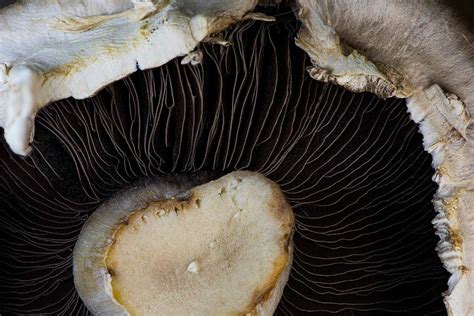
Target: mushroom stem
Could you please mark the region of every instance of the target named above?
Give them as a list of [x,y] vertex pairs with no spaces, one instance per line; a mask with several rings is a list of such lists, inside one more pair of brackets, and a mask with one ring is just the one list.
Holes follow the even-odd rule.
[[85,224],[74,250],[74,278],[76,287],[83,301],[94,314],[135,315],[225,315],[240,315],[244,314],[271,315],[275,311],[288,278],[291,265],[293,247],[292,240],[294,222],[292,210],[277,185],[258,173],[238,171],[211,182],[189,189],[190,185],[200,181],[187,177],[166,177],[145,186],[139,185],[121,192],[102,205]]

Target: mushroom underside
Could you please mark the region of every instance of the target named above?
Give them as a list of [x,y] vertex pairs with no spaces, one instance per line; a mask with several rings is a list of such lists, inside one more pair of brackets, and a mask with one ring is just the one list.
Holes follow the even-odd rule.
[[4,142],[0,153],[1,161],[0,216],[5,234],[0,239],[0,270],[4,272],[0,286],[1,310],[6,313],[88,314],[74,290],[71,267],[73,246],[86,219],[104,201],[123,187],[140,178],[175,172],[188,173],[204,170],[222,172],[245,169],[260,172],[279,184],[294,211],[296,224],[294,265],[276,314],[347,313],[367,314],[383,312],[445,313],[442,294],[446,289],[448,275],[435,252],[437,241],[431,221],[435,216],[431,200],[436,190],[430,156],[423,148],[417,125],[410,120],[404,100],[392,99],[382,100],[369,93],[355,94],[333,85],[312,80],[305,69],[312,65],[306,54],[294,45],[293,39],[299,26],[292,13],[269,8],[266,14],[277,14],[277,22],[246,22],[222,33],[221,37],[233,43],[229,48],[213,44],[199,44],[204,58],[199,65],[182,65],[176,59],[159,68],[137,72],[108,86],[92,98],[81,100],[68,99],[56,102],[41,110],[38,115],[32,153],[23,159],[12,155]]

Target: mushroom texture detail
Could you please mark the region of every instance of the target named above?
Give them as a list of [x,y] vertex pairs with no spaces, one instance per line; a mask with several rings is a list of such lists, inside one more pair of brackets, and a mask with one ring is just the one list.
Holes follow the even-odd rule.
[[33,120],[39,108],[52,101],[71,97],[83,99],[92,95],[109,83],[119,79],[137,70],[157,67],[177,56],[182,56],[193,51],[197,44],[216,32],[237,21],[254,17],[245,15],[255,7],[256,0],[229,2],[212,1],[203,6],[197,1],[92,1],[80,2],[70,1],[48,1],[39,3],[34,1],[19,1],[0,10],[0,126],[5,129],[5,138],[15,153],[25,155],[28,151],[28,145],[33,135]]
[[[313,79],[332,83],[358,93],[367,91],[384,98],[391,97],[406,98],[407,106],[413,121],[419,124],[425,150],[433,156],[434,179],[439,186],[432,202],[438,215],[432,220],[439,240],[436,250],[450,276],[444,298],[447,312],[451,315],[474,315],[473,289],[474,285],[474,219],[472,210],[474,205],[473,124],[470,114],[474,109],[472,92],[474,63],[471,31],[444,2],[396,1],[312,1],[298,0],[290,3],[300,23],[294,34],[296,44],[309,55],[308,73]],[[163,66],[177,57],[182,57],[181,62],[197,66],[209,55],[203,47],[205,42],[221,45],[220,50],[233,43],[218,33],[240,21],[252,19],[270,22],[275,18],[254,12],[257,1],[209,1],[204,5],[198,0],[180,1],[46,1],[40,5],[34,1],[19,1],[0,9],[0,124],[4,129],[5,140],[14,153],[24,155],[31,154],[36,113],[46,104],[70,97],[84,99],[99,93],[102,88],[136,71]],[[68,121],[52,123],[55,116],[48,116],[47,106],[41,124],[64,140],[66,149],[76,156],[76,167],[87,194],[101,199],[116,187],[104,179],[106,190],[100,189],[84,170],[95,172],[75,148],[83,148],[77,143],[70,143],[74,136],[66,137]],[[222,169],[237,166],[241,168],[252,166],[253,153],[239,155],[236,146],[228,145]],[[292,181],[279,175],[279,182],[293,207],[305,205],[296,195],[313,194],[302,185],[294,187]],[[281,151],[275,161],[253,168],[267,175],[278,169],[286,156]],[[27,171],[40,160],[27,161],[27,166],[22,165],[9,156],[12,162],[4,162],[6,169]],[[142,171],[154,166],[155,160],[136,167]],[[313,216],[304,211],[296,216],[297,228],[299,219]],[[313,224],[299,228],[312,233],[317,225]],[[19,179],[19,171],[2,178]],[[303,128],[299,139],[312,134]],[[64,109],[71,108],[71,98],[64,102]],[[199,267],[190,263],[189,271],[198,271]],[[260,144],[265,132],[255,139],[255,144]],[[183,159],[181,152],[175,152],[173,158]],[[141,158],[145,150],[133,154]],[[217,122],[210,130],[218,131]],[[129,175],[119,175],[124,178],[131,182]],[[311,261],[306,257],[297,264]],[[92,101],[102,111],[99,101]],[[171,141],[167,129],[166,143]],[[141,82],[151,84],[148,77]],[[111,148],[123,148],[114,143]],[[238,164],[247,158],[249,163]],[[215,158],[212,166],[219,166]],[[13,186],[14,179],[5,187]],[[282,116],[291,116],[291,110]],[[88,113],[82,118],[88,122]],[[185,169],[192,170],[190,162]],[[126,173],[134,168],[125,167]],[[200,133],[191,135],[198,139]],[[107,161],[105,166],[116,163]]]
[[238,171],[211,182],[192,188],[187,178],[176,176],[159,179],[155,184],[135,185],[127,192],[120,192],[97,210],[85,224],[74,250],[74,280],[79,293],[86,304],[95,314],[136,315],[178,314],[183,315],[236,315],[247,314],[272,315],[276,308],[288,278],[293,252],[292,237],[294,226],[292,211],[278,186],[257,173]]
[[[299,13],[303,26],[299,33],[297,43],[311,56],[314,67],[309,70],[314,79],[334,82],[354,91],[371,91],[383,97],[391,96],[408,97],[408,108],[415,122],[420,123],[420,130],[424,136],[424,148],[433,155],[433,166],[437,171],[434,180],[440,185],[434,200],[435,207],[439,213],[433,222],[441,239],[437,248],[441,259],[451,274],[445,301],[449,313],[455,315],[474,315],[474,275],[470,272],[474,266],[474,212],[474,124],[470,115],[474,110],[474,76],[474,64],[473,33],[466,23],[460,23],[455,12],[449,10],[446,2],[428,2],[406,1],[402,2],[368,1],[309,1],[301,0]],[[450,92],[443,91],[440,85]]]

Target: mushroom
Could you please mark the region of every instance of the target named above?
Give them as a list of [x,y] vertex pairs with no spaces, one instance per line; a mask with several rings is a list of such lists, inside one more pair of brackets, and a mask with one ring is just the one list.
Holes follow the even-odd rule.
[[[104,208],[140,178],[161,179],[165,174],[184,175],[189,183],[205,183],[198,173],[206,170],[223,174],[242,169],[258,172],[279,185],[295,215],[294,260],[277,312],[282,314],[398,312],[472,314],[472,187],[473,179],[472,152],[472,32],[449,5],[442,2],[291,1],[291,8],[266,2],[258,8],[255,1],[162,1],[120,1],[17,2],[0,8],[0,121],[6,140],[0,154],[0,219],[7,237],[1,239],[0,313],[87,314],[72,281],[73,247],[88,218],[98,218]],[[185,272],[193,276],[203,268],[199,260],[186,259]]]
[[178,314],[183,315],[236,315],[247,314],[272,315],[277,306],[290,271],[292,254],[293,213],[284,196],[277,185],[257,173],[239,171],[231,173],[217,180],[189,189],[189,178],[175,176],[135,185],[126,191],[121,191],[97,209],[84,225],[74,250],[74,281],[79,294],[93,314],[136,315]]

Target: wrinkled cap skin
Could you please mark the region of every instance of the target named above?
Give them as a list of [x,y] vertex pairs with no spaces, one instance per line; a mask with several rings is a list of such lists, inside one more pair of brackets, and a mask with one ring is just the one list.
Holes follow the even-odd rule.
[[[355,92],[370,91],[384,98],[392,96],[407,98],[409,111],[423,134],[425,149],[432,154],[439,189],[433,202],[438,215],[433,222],[440,239],[437,250],[447,270],[452,274],[445,300],[448,313],[455,315],[473,314],[474,264],[474,164],[474,129],[471,114],[474,110],[474,57],[472,29],[443,1],[378,1],[358,0],[323,1],[298,0],[291,2],[302,25],[295,41],[311,57],[313,66],[308,70],[313,79],[332,82]],[[30,151],[29,144],[33,136],[33,120],[38,109],[50,102],[68,97],[87,98],[107,84],[124,77],[138,69],[157,67],[176,57],[191,53],[201,41],[206,40],[215,32],[245,18],[256,7],[257,1],[184,1],[45,1],[18,1],[10,5],[2,2],[0,12],[0,126],[4,128],[4,137],[14,153],[24,155]]]

